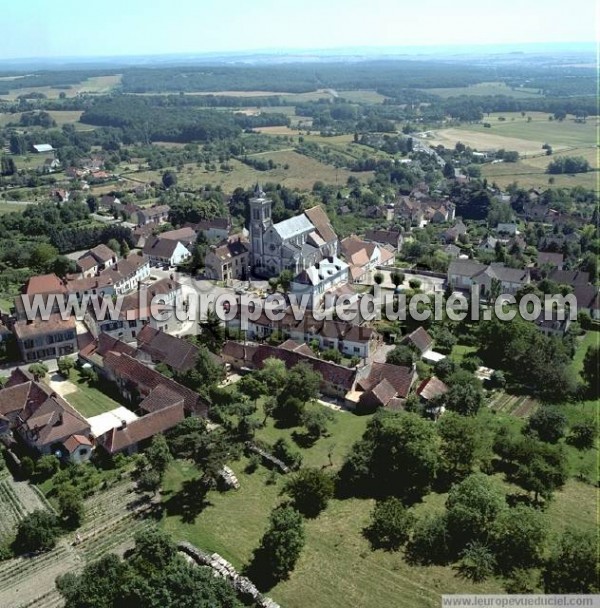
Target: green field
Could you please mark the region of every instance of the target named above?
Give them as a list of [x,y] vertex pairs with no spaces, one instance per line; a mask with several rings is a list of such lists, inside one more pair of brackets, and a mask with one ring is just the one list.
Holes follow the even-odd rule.
[[[237,187],[249,188],[258,182],[276,182],[292,189],[297,188],[302,190],[311,189],[316,180],[329,184],[336,184],[344,185],[351,174],[364,181],[372,176],[372,172],[353,173],[345,169],[338,169],[297,153],[292,149],[261,153],[252,157],[267,160],[271,159],[279,166],[275,169],[264,171],[259,171],[233,158],[228,164],[233,168],[230,172],[220,171],[207,171],[193,163],[185,165],[182,171],[178,173],[178,186],[183,189],[187,188],[196,189],[207,184],[220,185],[226,193],[232,191]],[[141,171],[122,176],[145,182],[155,181],[160,182],[162,171]],[[287,164],[288,168],[283,167]]]
[[65,85],[69,88],[56,88],[48,86],[20,88],[11,90],[8,95],[0,97],[2,99],[11,100],[15,100],[21,95],[28,93],[41,93],[50,99],[58,99],[62,92],[68,97],[73,97],[81,93],[85,93],[102,94],[111,92],[121,81],[122,75],[118,74],[114,75],[93,77],[85,80],[83,82],[71,85]]
[[77,391],[66,395],[65,398],[77,411],[85,417],[92,417],[115,409],[123,405],[116,401],[104,392],[90,385],[85,381],[81,379],[80,372],[76,369],[72,369],[69,380],[77,386]]
[[1,200],[0,201],[0,215],[7,213],[14,212],[18,212],[22,211],[26,208],[27,204],[11,203],[7,203]]
[[422,89],[423,92],[437,95],[443,98],[457,97],[462,95],[477,96],[502,95],[518,98],[525,98],[540,97],[538,90],[527,88],[518,88],[512,89],[503,82],[486,82],[464,87],[442,88]]
[[337,91],[340,98],[348,101],[357,103],[374,104],[382,103],[387,97],[375,91],[371,90],[359,90],[349,91],[343,90],[345,91]]

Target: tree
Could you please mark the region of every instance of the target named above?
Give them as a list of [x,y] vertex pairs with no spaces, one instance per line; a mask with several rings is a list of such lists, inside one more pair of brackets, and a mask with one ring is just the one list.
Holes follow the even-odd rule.
[[332,498],[334,490],[334,482],[330,475],[317,468],[303,468],[286,482],[284,490],[292,499],[295,508],[304,515],[308,517],[316,517],[320,512],[326,508],[328,501]]
[[447,179],[453,179],[455,176],[455,170],[451,163],[446,162],[443,168],[443,176]]
[[340,473],[340,480],[347,491],[378,497],[384,497],[392,495],[414,499],[427,493],[436,476],[439,463],[439,443],[434,424],[413,413],[379,410],[369,423],[361,441],[354,445]]
[[50,244],[41,242],[33,250],[30,256],[29,265],[35,270],[44,272],[49,269],[50,265],[54,261],[58,254],[58,250]]
[[262,368],[258,373],[259,378],[266,386],[270,395],[275,395],[281,391],[284,385],[287,373],[286,367],[283,360],[270,357],[263,362]]
[[454,549],[459,551],[470,542],[475,541],[486,543],[490,540],[494,522],[507,507],[504,493],[500,489],[489,477],[482,473],[475,473],[465,479],[450,490],[446,503],[447,522]]
[[477,420],[471,417],[466,417],[450,411],[440,418],[436,426],[441,439],[440,452],[441,471],[445,474],[449,481],[461,480],[472,472],[480,442],[480,436],[481,432]]
[[125,259],[126,258],[130,255],[130,249],[129,245],[126,240],[121,241],[120,252],[121,257]]
[[254,558],[255,562],[260,561],[275,580],[285,579],[294,568],[305,542],[305,535],[303,521],[301,514],[291,507],[281,506],[274,509],[270,517],[270,524],[261,541],[260,547]]
[[589,533],[568,529],[563,535],[558,546],[554,550],[543,572],[544,587],[546,593],[561,594],[593,594],[599,592],[600,571],[598,559],[597,533]]
[[437,564],[442,565],[448,562],[450,554],[450,538],[445,513],[440,515],[426,516],[418,520],[414,528],[412,537],[407,546],[407,555],[413,561],[424,565],[431,564]]
[[322,379],[320,374],[314,370],[310,364],[306,362],[301,362],[296,365],[288,372],[284,388],[282,392],[282,396],[290,396],[298,399],[303,403],[316,399],[318,395],[320,384]]
[[552,445],[528,436],[514,438],[501,433],[494,442],[494,451],[500,455],[505,461],[511,465],[507,473],[507,477],[527,491],[533,493],[535,502],[538,502],[540,496],[546,500],[551,498],[555,490],[563,486],[568,478],[568,463],[566,453],[562,445]]
[[409,282],[409,286],[412,290],[416,290],[420,288],[421,286],[421,281],[418,279],[410,279]]
[[179,554],[175,545],[165,533],[153,528],[135,536],[135,548],[127,554],[126,562],[112,553],[97,561],[87,564],[79,574],[70,573],[58,578],[56,585],[65,600],[65,608],[114,608],[118,606],[157,608],[164,606],[176,606],[180,608],[191,608],[211,606],[225,608],[241,608],[242,604],[238,601],[232,588],[222,579],[215,577],[212,570],[191,565]]
[[334,348],[330,348],[330,349],[323,351],[321,355],[322,359],[324,360],[333,362],[337,364],[340,364],[342,360],[342,355],[339,350]]
[[383,283],[384,277],[382,273],[380,272],[376,272],[373,278],[374,281],[376,285],[380,285]]
[[515,569],[525,569],[539,566],[543,559],[548,532],[548,524],[545,520],[545,516],[539,510],[523,505],[518,505],[513,508],[501,512],[495,524],[494,539],[492,544],[499,565],[503,572],[507,573]]
[[263,414],[264,412],[263,426],[265,426],[269,416],[272,416],[275,411],[277,406],[277,402],[275,397],[271,396],[267,396],[263,402]]
[[408,510],[405,507],[399,499],[392,497],[376,503],[375,507],[371,516],[371,523],[364,532],[374,548],[384,548],[390,550],[396,550],[407,542],[415,520],[413,514]]
[[291,270],[285,269],[280,274],[278,278],[278,282],[285,294],[289,291],[290,286],[293,279],[293,274]]
[[161,476],[159,472],[154,470],[146,470],[142,471],[138,478],[138,486],[140,490],[147,492],[152,492],[154,495],[160,487],[162,481]]
[[583,360],[583,367],[581,374],[588,386],[590,393],[593,397],[597,397],[600,393],[600,345],[595,344],[588,347]]
[[59,460],[56,456],[52,455],[44,455],[39,458],[35,464],[35,473],[37,478],[41,480],[46,480],[53,476],[58,470],[60,466]]
[[158,434],[153,437],[151,444],[145,452],[146,458],[151,468],[162,476],[173,459],[164,435]]
[[205,345],[212,353],[219,353],[225,341],[225,331],[220,319],[214,310],[209,310],[206,315],[206,319],[200,323],[201,332],[198,338],[201,344]]
[[62,484],[57,491],[57,497],[60,517],[70,529],[77,529],[81,524],[84,516],[85,510],[83,499],[79,490],[70,484]]
[[119,254],[121,249],[121,245],[120,245],[118,240],[114,238],[112,238],[108,241],[107,245],[111,250],[117,254]]
[[387,354],[386,363],[401,366],[411,367],[416,359],[416,353],[408,346],[400,344]]
[[14,542],[15,552],[20,554],[27,553],[48,551],[55,546],[59,534],[58,529],[58,522],[55,515],[45,510],[37,509],[25,516],[18,525],[16,538]]
[[459,371],[452,375],[449,380],[450,387],[448,391],[445,395],[446,408],[462,415],[475,415],[482,408],[484,401],[484,396],[480,381],[471,374],[465,371]]
[[597,426],[594,420],[588,419],[573,425],[567,440],[568,443],[580,450],[587,450],[593,448],[597,434]]
[[266,387],[256,375],[252,374],[248,374],[240,379],[237,384],[237,388],[240,392],[248,397],[255,402],[257,406],[258,399],[262,396],[266,394]]
[[74,368],[74,364],[73,360],[69,357],[62,357],[57,360],[57,365],[59,373],[64,377],[67,378],[70,376],[70,371]]
[[319,409],[311,409],[305,412],[302,421],[308,433],[311,438],[317,439],[326,433],[328,428],[328,423],[332,420],[333,416],[329,410],[319,407]]
[[395,286],[397,289],[404,282],[405,278],[405,277],[404,273],[403,273],[398,270],[393,270],[390,275],[390,279],[391,281]]
[[557,443],[565,434],[567,426],[567,417],[557,407],[547,406],[542,406],[535,411],[530,417],[526,426],[524,432],[535,435],[541,440],[550,443]]
[[496,563],[495,557],[492,552],[487,546],[477,542],[473,542],[468,544],[461,554],[461,558],[458,565],[458,570],[461,575],[475,582],[481,582],[487,579],[493,574]]
[[440,327],[435,334],[435,344],[437,349],[441,351],[449,353],[457,342],[457,338],[453,335],[447,327]]
[[165,189],[168,189],[177,184],[177,176],[174,172],[170,171],[165,171],[162,176],[162,183]]

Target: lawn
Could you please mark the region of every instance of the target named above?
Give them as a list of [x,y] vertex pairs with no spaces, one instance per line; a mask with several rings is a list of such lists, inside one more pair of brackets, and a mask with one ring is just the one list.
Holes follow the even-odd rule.
[[[303,457],[303,466],[316,467],[329,467],[329,453],[335,470],[340,468],[346,455],[349,451],[352,445],[362,437],[368,423],[372,416],[359,416],[347,411],[331,411],[333,420],[329,424],[329,432],[331,436],[321,438],[309,448],[301,450]],[[275,427],[273,419],[269,418],[265,427],[258,430],[256,434],[256,438],[271,444],[281,437],[285,437],[293,448],[299,449],[293,438],[294,431],[298,431],[303,429],[283,429]],[[308,407],[320,408],[325,407],[317,404]],[[258,412],[262,414],[262,409],[259,404]]]
[[115,409],[121,406],[122,404],[94,386],[90,386],[86,381],[82,380],[78,369],[72,369],[69,380],[77,386],[77,391],[66,395],[65,398],[80,414],[87,418],[95,416]]
[[23,204],[17,203],[8,203],[0,200],[0,215],[12,212],[20,212],[24,210],[27,206],[24,202]]
[[469,354],[477,351],[477,347],[468,345],[456,344],[453,348],[449,356],[453,360],[458,364],[462,363],[463,358]]
[[594,345],[598,346],[600,343],[600,332],[594,331],[587,331],[585,335],[578,339],[578,344],[573,359],[572,367],[575,372],[580,373],[583,368],[583,361],[586,353],[589,347]]

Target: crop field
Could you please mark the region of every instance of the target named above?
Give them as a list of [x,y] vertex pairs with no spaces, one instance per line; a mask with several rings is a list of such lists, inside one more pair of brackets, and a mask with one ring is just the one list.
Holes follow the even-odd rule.
[[2,477],[0,480],[0,540],[12,537],[19,522],[29,513],[37,509],[43,509],[47,508],[47,504],[37,492],[26,482],[15,482],[6,470],[1,473]]
[[51,551],[38,556],[27,558],[21,557],[0,563],[0,606],[10,606],[16,608],[55,608],[64,604],[55,587],[55,578],[67,572],[77,572],[88,562],[95,560],[109,552],[121,553],[133,545],[133,536],[149,526],[150,522],[144,515],[149,503],[133,492],[132,484],[127,482],[116,485],[107,490],[95,495],[85,501],[86,518],[78,533],[81,539],[79,544],[74,545],[75,533],[71,534],[60,540],[57,546]]
[[539,97],[540,95],[537,89],[525,88],[512,88],[508,86],[503,82],[485,82],[463,87],[422,89],[423,92],[437,95],[443,98],[457,97],[463,95],[476,96],[503,95],[518,98],[526,98]]
[[[548,120],[549,114],[536,112],[528,113],[524,118],[519,112],[490,114],[480,123],[465,124],[458,127],[435,131],[432,137],[426,140],[431,143],[452,147],[459,141],[477,150],[491,150],[498,149],[515,150],[522,154],[540,154],[544,143],[550,144],[556,152],[573,148],[597,146],[596,131],[599,119],[595,117],[588,118],[586,123],[576,123],[571,115],[563,121]],[[490,128],[483,127],[483,122],[491,124]],[[497,119],[501,117],[505,118],[504,122]]]
[[117,75],[101,76],[94,77],[87,79],[80,83],[69,85],[65,85],[65,88],[59,88],[47,86],[39,87],[30,87],[11,90],[7,96],[0,96],[0,99],[10,100],[14,100],[21,95],[31,93],[41,93],[50,99],[59,99],[60,93],[64,93],[68,97],[73,97],[81,93],[92,93],[97,94],[108,93],[114,89],[121,81],[122,75],[118,74]]
[[345,91],[337,91],[340,98],[341,98],[350,102],[372,104],[382,103],[387,97],[373,90],[357,90],[349,91],[343,90]]

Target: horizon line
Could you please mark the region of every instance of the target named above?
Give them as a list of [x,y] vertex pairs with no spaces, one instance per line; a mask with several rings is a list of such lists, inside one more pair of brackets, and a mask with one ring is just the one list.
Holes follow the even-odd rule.
[[503,54],[522,53],[521,48],[558,47],[578,47],[578,51],[588,47],[595,54],[598,44],[595,40],[581,41],[574,41],[503,42],[495,43],[457,43],[405,45],[369,45],[325,47],[283,47],[231,50],[175,51],[177,52],[161,51],[135,54],[121,53],[112,55],[98,54],[31,56],[0,58],[0,65],[13,62],[52,61],[115,60],[180,57],[196,58],[207,57],[217,58],[259,56],[271,57],[300,55],[304,56],[322,53],[329,55],[341,54],[358,55],[371,52],[375,55],[424,55],[455,50],[460,54],[466,54],[469,49],[491,49],[496,49]]

